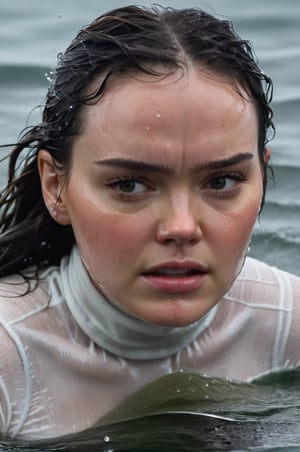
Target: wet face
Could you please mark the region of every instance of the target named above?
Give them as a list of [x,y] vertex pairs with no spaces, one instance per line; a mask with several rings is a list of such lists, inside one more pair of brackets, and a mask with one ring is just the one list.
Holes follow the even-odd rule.
[[110,300],[136,316],[158,325],[171,326],[182,326],[193,323],[217,303],[228,290],[241,268],[262,198],[262,174],[257,148],[258,134],[256,113],[252,104],[236,92],[228,82],[191,69],[180,79],[177,74],[160,81],[150,76],[141,75],[138,80],[128,77],[114,82],[98,104],[88,107],[84,132],[74,143],[72,168],[64,187],[62,197],[68,220],[71,224],[85,265],[95,286]]

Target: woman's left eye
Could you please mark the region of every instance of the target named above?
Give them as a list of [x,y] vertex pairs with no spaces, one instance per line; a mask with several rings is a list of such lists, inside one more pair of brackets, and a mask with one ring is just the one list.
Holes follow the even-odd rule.
[[234,190],[238,182],[242,182],[246,180],[246,177],[241,174],[229,174],[225,175],[221,175],[213,177],[209,182],[208,185],[209,188],[215,191],[229,191]]

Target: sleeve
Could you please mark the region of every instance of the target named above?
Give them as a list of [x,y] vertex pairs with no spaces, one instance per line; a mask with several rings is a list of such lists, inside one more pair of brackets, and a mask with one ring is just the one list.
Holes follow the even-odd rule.
[[8,430],[11,418],[11,407],[9,398],[5,384],[1,376],[0,377],[0,437],[6,435]]
[[0,437],[13,437],[19,432],[23,425],[25,418],[27,399],[26,394],[28,390],[28,384],[24,370],[24,357],[25,350],[12,329],[9,324],[0,318],[0,343],[1,347],[0,358]]
[[300,278],[289,274],[290,279],[290,283],[292,298],[292,314],[289,334],[286,347],[285,360],[285,367],[295,367],[300,366]]

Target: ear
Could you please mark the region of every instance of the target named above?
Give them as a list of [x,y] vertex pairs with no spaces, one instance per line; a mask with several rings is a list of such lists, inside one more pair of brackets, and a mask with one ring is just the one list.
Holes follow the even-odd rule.
[[38,154],[38,167],[41,183],[42,193],[45,205],[53,219],[60,224],[65,225],[71,224],[70,223],[68,212],[61,196],[66,180],[64,175],[59,175],[52,156],[47,150],[40,150]]
[[271,153],[272,153],[270,148],[266,148],[264,152],[264,158],[265,164],[268,164],[271,158]]

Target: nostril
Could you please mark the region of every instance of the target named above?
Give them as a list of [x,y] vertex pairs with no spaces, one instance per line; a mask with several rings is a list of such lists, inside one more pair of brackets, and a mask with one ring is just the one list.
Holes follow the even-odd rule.
[[195,244],[202,238],[202,234],[200,226],[194,223],[187,224],[187,223],[181,225],[175,225],[171,223],[167,224],[160,224],[158,227],[157,236],[158,242],[166,244],[172,243],[176,243],[180,245],[190,244]]

